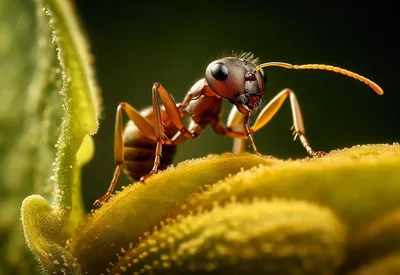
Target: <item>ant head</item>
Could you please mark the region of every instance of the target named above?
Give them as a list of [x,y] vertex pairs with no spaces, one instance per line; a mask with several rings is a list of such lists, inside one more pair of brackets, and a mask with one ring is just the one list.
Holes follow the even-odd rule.
[[264,93],[264,89],[266,82],[266,75],[262,69],[255,71],[256,65],[252,54],[242,54],[241,56],[235,57],[229,57],[216,60],[207,65],[205,78],[210,88],[218,95],[234,104],[241,113],[245,115],[249,115],[261,105]]

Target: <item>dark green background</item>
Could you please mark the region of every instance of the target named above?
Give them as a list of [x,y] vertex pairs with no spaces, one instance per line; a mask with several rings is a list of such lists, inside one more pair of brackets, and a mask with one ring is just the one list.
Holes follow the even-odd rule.
[[[208,63],[234,50],[252,51],[264,61],[280,61],[298,64],[311,63],[331,64],[352,70],[377,82],[385,91],[385,96],[378,96],[365,84],[335,73],[320,71],[293,71],[277,68],[267,68],[268,81],[264,100],[269,100],[283,88],[290,87],[296,92],[302,109],[308,137],[315,149],[329,151],[333,149],[368,143],[388,143],[400,141],[400,129],[398,122],[400,117],[398,80],[399,76],[398,29],[398,12],[391,1],[362,2],[358,5],[343,1],[317,2],[293,1],[187,1],[183,2],[165,1],[159,5],[153,1],[116,1],[82,0],[76,2],[80,18],[88,37],[95,60],[97,74],[104,101],[104,113],[98,133],[95,137],[96,151],[94,158],[84,170],[84,188],[88,208],[94,200],[105,192],[114,170],[113,157],[113,133],[115,110],[120,101],[126,101],[139,109],[151,104],[151,85],[157,81],[161,81],[179,102],[194,82],[202,77]],[[262,153],[284,158],[295,158],[307,156],[300,143],[292,141],[290,128],[292,124],[290,109],[287,102],[270,124],[255,135],[256,143]],[[231,139],[214,134],[209,128],[196,140],[187,142],[179,146],[176,162],[213,153],[221,153],[231,150]],[[225,118],[231,106],[225,104]],[[127,184],[127,179],[123,176],[119,184]]]

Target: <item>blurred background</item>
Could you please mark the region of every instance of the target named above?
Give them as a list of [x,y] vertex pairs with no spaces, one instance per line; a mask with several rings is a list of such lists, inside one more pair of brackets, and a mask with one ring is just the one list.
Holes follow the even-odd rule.
[[[376,143],[391,143],[400,141],[400,128],[398,124],[400,117],[398,81],[399,67],[398,17],[392,1],[366,1],[360,6],[351,7],[348,1],[258,1],[168,1],[113,1],[88,0],[76,2],[77,11],[90,42],[100,87],[104,101],[104,110],[98,134],[94,138],[97,146],[93,160],[84,168],[84,188],[86,208],[91,208],[92,202],[106,191],[114,171],[113,148],[114,117],[117,105],[124,100],[139,109],[151,105],[151,88],[153,83],[158,81],[164,84],[178,102],[182,100],[185,94],[194,82],[203,77],[206,66],[213,60],[230,54],[232,50],[253,52],[262,62],[279,61],[297,64],[316,63],[336,65],[356,72],[378,83],[385,91],[384,96],[378,96],[365,84],[339,74],[323,71],[297,71],[280,68],[266,68],[268,81],[265,93],[265,101],[269,101],[282,89],[288,87],[295,91],[300,103],[308,137],[314,149],[327,151],[359,144]],[[290,129],[292,122],[289,104],[285,103],[282,109],[268,125],[255,134],[255,140],[260,152],[282,158],[299,158],[308,156],[299,141],[293,142]],[[229,138],[215,135],[211,129],[206,129],[197,139],[188,141],[178,147],[175,163],[191,158],[230,151],[233,144]],[[225,103],[223,119],[227,118],[231,105]],[[118,186],[130,183],[123,175]]]

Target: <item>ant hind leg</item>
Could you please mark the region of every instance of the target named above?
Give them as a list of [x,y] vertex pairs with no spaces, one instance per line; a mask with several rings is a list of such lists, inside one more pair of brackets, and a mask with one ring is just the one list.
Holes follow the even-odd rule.
[[118,106],[116,114],[115,128],[114,135],[114,155],[115,163],[116,167],[111,182],[107,191],[101,198],[97,199],[94,203],[95,206],[99,206],[105,202],[110,198],[117,183],[119,178],[122,166],[124,162],[124,148],[122,135],[123,131],[122,113],[125,112],[130,120],[134,122],[141,132],[147,137],[153,140],[156,140],[155,132],[153,127],[149,121],[140,114],[137,110],[127,103],[123,102]]

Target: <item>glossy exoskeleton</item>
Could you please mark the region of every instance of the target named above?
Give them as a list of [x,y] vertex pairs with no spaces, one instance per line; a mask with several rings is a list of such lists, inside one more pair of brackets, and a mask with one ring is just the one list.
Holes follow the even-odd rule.
[[[234,152],[244,151],[244,143],[246,138],[256,154],[262,156],[258,151],[253,138],[253,134],[268,123],[289,96],[293,118],[294,138],[298,137],[308,154],[313,157],[324,156],[324,152],[313,150],[305,136],[305,129],[299,104],[294,92],[290,89],[284,89],[273,98],[261,111],[252,126],[250,126],[250,115],[262,105],[267,77],[262,68],[270,66],[276,66],[291,69],[312,69],[333,71],[352,77],[367,84],[379,95],[383,94],[383,90],[375,83],[364,77],[348,70],[333,66],[320,64],[295,65],[279,62],[269,62],[258,65],[254,54],[244,53],[212,61],[206,68],[205,77],[197,81],[190,89],[181,103],[176,103],[170,94],[161,83],[155,83],[152,88],[152,107],[139,111],[127,103],[120,103],[117,109],[115,129],[115,162],[116,168],[109,188],[106,194],[93,203],[98,206],[105,202],[111,195],[119,177],[123,165],[128,176],[135,180],[143,182],[160,169],[164,169],[171,164],[177,145],[188,139],[195,139],[206,126],[210,125],[217,134],[229,136],[235,139]],[[226,126],[220,121],[220,115],[224,98],[234,105],[228,119]],[[129,121],[123,130],[122,113],[127,115]],[[190,117],[191,123],[186,127],[182,120],[185,117]]]

